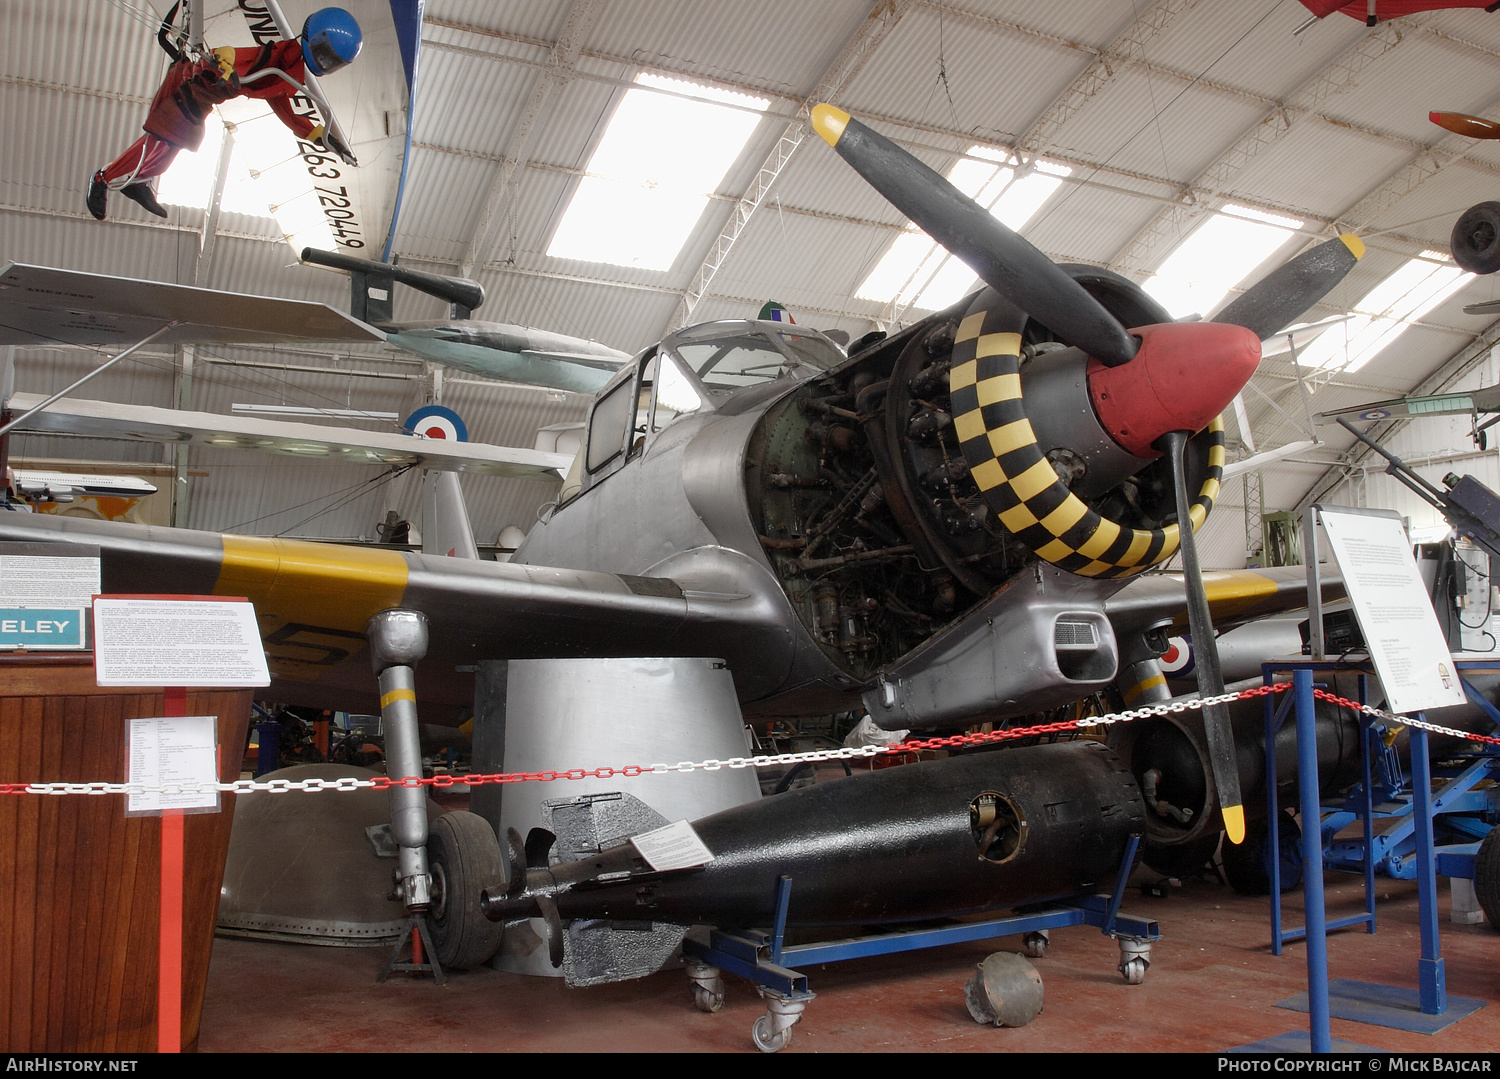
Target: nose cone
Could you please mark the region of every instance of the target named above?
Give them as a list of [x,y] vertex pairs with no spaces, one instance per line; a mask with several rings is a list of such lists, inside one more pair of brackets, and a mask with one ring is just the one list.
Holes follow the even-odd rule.
[[1119,367],[1107,367],[1091,358],[1087,367],[1090,396],[1098,419],[1114,440],[1128,452],[1143,459],[1161,456],[1153,444],[1168,431],[1200,431],[1226,408],[1253,375],[1260,360],[1260,341],[1254,333],[1236,325],[1215,323],[1167,323],[1136,328],[1129,331],[1143,342],[1135,358]]

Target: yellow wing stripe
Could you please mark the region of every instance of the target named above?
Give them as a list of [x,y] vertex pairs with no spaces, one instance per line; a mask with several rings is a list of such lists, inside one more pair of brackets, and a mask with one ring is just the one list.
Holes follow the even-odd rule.
[[246,596],[254,603],[261,621],[294,622],[311,626],[362,633],[371,615],[400,604],[408,582],[408,564],[399,552],[281,539],[224,535],[223,559],[214,594]]

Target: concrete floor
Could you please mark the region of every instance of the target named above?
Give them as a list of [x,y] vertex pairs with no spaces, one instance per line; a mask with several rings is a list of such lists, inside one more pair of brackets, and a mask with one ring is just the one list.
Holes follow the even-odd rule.
[[[1281,958],[1270,954],[1268,900],[1240,897],[1217,881],[1195,880],[1156,900],[1131,891],[1126,909],[1159,920],[1162,932],[1144,985],[1128,986],[1117,973],[1118,947],[1085,925],[1054,932],[1050,954],[1035,963],[1044,981],[1046,1010],[1026,1028],[981,1027],[966,1014],[962,988],[977,962],[994,950],[1021,950],[1015,938],[807,969],[814,999],[784,1052],[1213,1052],[1290,1031],[1307,1031],[1307,1015],[1274,1006],[1306,988],[1305,950],[1292,944]],[[198,1047],[204,1052],[286,1051],[559,1052],[754,1052],[749,1028],[764,1009],[749,984],[727,976],[727,1001],[717,1014],[698,1013],[691,1005],[687,978],[679,968],[623,984],[569,990],[559,980],[530,978],[487,970],[454,974],[444,988],[406,974],[377,985],[385,950],[326,948],[220,938],[215,944]],[[1329,938],[1330,976],[1415,988],[1420,951],[1415,884],[1381,880],[1378,934],[1346,929]],[[1500,1005],[1493,1003],[1431,1036],[1334,1019],[1332,1037],[1386,1050],[1408,1052],[1494,1052],[1500,1045]],[[1446,881],[1440,881],[1443,912],[1441,940],[1449,996],[1500,1001],[1500,934],[1490,927],[1448,924]],[[1362,908],[1358,878],[1328,876],[1330,918]],[[1288,897],[1288,925],[1301,924],[1299,892]]]

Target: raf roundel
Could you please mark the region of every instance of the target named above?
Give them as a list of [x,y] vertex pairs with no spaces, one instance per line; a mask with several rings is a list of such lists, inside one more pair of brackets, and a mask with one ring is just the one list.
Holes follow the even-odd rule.
[[438,405],[428,405],[414,411],[403,423],[403,428],[414,435],[431,439],[441,439],[455,441],[468,441],[468,434],[466,425],[460,416],[453,410]]

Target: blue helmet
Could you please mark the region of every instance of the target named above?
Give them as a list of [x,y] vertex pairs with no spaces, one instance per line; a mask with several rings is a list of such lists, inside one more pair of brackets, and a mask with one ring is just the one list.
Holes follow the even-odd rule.
[[341,8],[331,7],[315,11],[306,19],[301,36],[302,50],[307,67],[316,75],[324,76],[349,64],[356,58],[362,48],[362,33],[357,22],[349,12]]

